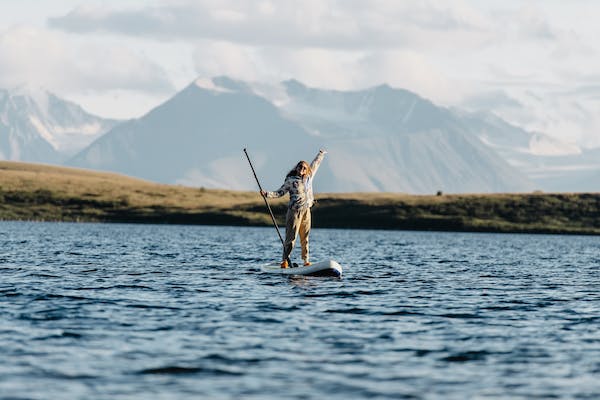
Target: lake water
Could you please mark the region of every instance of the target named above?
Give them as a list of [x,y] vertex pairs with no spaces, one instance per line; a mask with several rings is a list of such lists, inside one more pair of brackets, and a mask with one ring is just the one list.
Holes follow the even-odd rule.
[[261,274],[259,265],[279,258],[278,238],[273,228],[1,222],[0,227],[0,399],[314,399],[409,398],[438,399],[493,398],[600,398],[600,241],[599,237],[332,230],[314,230],[311,236],[313,260],[333,258],[346,268],[343,278],[296,278]]

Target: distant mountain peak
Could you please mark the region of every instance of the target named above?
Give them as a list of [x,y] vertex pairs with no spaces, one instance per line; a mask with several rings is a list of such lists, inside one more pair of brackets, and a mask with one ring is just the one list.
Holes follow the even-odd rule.
[[238,80],[225,76],[218,76],[213,78],[213,82],[220,86],[228,89],[232,91],[241,92],[250,91],[250,84],[246,82]]
[[395,88],[391,87],[389,84],[385,83],[381,83],[381,84],[373,86],[370,89],[374,91],[392,91],[397,90],[406,91],[405,89]]
[[205,90],[217,92],[228,93],[234,92],[229,87],[220,85],[216,78],[199,78],[194,81],[195,85],[200,88]]
[[27,83],[22,83],[16,85],[12,87],[7,88],[4,90],[12,96],[25,96],[35,98],[38,96],[46,96],[51,92],[46,88],[39,85],[35,85]]
[[228,93],[241,92],[252,92],[251,84],[249,84],[243,81],[239,81],[229,77],[225,76],[217,76],[211,78],[201,77],[197,78],[194,82],[196,86],[202,89],[211,91],[216,92]]
[[284,86],[287,91],[291,94],[303,93],[309,89],[307,85],[305,85],[301,82],[295,79],[290,79],[281,82],[282,86]]
[[85,112],[79,105],[62,99],[43,88],[30,85],[22,85],[10,90],[0,90],[0,157],[4,159],[37,162],[59,162],[88,145],[96,138],[115,125],[116,121],[104,119]]

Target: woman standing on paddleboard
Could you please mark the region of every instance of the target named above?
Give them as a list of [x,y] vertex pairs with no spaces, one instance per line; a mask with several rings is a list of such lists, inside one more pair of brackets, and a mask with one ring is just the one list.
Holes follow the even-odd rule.
[[276,198],[281,197],[288,193],[290,197],[286,218],[286,237],[284,242],[282,268],[288,268],[288,260],[294,246],[298,233],[300,234],[301,248],[302,258],[305,266],[311,265],[309,258],[309,235],[311,227],[311,210],[314,200],[312,185],[312,181],[327,151],[321,149],[310,165],[305,161],[300,161],[287,175],[283,184],[278,190],[271,192],[265,191],[261,191],[262,195],[268,198]]

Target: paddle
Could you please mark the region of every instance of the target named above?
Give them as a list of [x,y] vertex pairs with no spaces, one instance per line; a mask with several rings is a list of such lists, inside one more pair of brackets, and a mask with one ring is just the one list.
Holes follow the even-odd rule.
[[[281,234],[273,213],[271,208],[267,200],[266,196],[262,196],[263,189],[256,174],[255,170],[245,147],[243,150],[249,163],[254,176],[259,188],[262,197],[269,212],[273,223],[282,244],[282,246],[285,246],[283,238]],[[290,259],[288,256],[287,260],[289,267],[296,267],[298,264],[292,264]]]

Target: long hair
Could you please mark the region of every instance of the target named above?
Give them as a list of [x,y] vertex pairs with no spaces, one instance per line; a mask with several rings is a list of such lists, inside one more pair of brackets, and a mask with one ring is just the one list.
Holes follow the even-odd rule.
[[312,177],[312,169],[311,169],[309,164],[305,161],[301,161],[296,164],[296,166],[291,170],[290,170],[286,176],[286,178],[292,176],[300,176],[300,170],[302,166],[305,166],[307,170],[307,174]]

